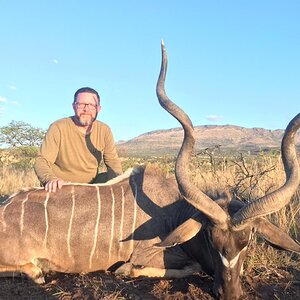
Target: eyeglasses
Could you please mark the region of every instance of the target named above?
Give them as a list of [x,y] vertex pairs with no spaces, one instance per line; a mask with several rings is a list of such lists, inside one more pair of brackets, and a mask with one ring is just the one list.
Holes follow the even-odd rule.
[[77,108],[82,109],[88,108],[86,109],[90,110],[96,110],[97,106],[97,105],[86,103],[80,103],[76,102],[75,105],[76,103]]

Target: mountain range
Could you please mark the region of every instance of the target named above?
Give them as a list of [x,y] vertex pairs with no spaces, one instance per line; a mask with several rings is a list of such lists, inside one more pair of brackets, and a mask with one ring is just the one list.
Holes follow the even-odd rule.
[[[250,152],[263,151],[279,148],[284,133],[283,129],[271,130],[260,128],[248,128],[232,125],[204,125],[195,127],[195,151],[200,151],[209,148],[222,148],[225,152],[240,151],[246,151]],[[183,137],[183,132],[182,128],[174,128],[166,130],[157,130],[145,133],[127,141],[121,141],[117,143],[117,147],[118,151],[121,156],[148,156],[175,155],[178,151],[181,145]],[[296,143],[299,147],[300,141],[300,131],[298,131],[296,138]]]

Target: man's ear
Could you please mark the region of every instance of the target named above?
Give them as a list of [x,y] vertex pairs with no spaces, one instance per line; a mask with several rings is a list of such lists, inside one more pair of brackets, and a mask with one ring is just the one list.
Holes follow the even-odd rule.
[[102,108],[101,105],[98,105],[97,108],[97,113],[99,113],[100,112]]

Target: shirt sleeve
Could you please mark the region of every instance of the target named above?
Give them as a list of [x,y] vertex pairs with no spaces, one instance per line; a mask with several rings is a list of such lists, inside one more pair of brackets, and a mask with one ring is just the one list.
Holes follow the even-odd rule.
[[119,159],[115,145],[113,135],[110,128],[108,126],[105,136],[103,156],[104,164],[106,165],[108,178],[109,179],[116,177],[118,175],[122,174],[123,172],[120,159]]
[[39,150],[39,152],[35,162],[34,169],[36,174],[38,178],[42,184],[46,184],[50,180],[55,177],[56,177],[52,169],[52,166],[56,160],[58,153],[60,141],[60,132],[58,128],[54,123],[49,128],[46,134],[42,144]]

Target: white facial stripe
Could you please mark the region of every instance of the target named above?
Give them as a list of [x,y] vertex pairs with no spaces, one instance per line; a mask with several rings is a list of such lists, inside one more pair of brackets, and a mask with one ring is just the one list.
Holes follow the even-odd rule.
[[234,267],[236,264],[241,253],[242,252],[246,250],[247,248],[247,246],[245,246],[237,255],[237,256],[233,258],[233,259],[229,261],[219,252],[220,258],[221,256],[222,263],[223,263],[225,267],[230,268],[234,268]]

